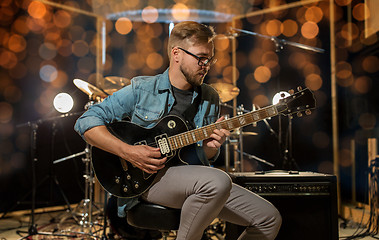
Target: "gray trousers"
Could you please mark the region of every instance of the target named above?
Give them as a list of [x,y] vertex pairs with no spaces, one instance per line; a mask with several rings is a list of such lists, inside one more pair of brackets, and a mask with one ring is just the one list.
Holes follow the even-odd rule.
[[190,165],[184,166],[176,166],[161,170],[158,174],[155,182],[149,190],[142,195],[143,199],[150,202],[173,208],[181,209],[181,214],[180,225],[177,234],[177,240],[200,240],[205,229],[216,217],[238,225],[247,227],[238,240],[270,240],[275,239],[281,224],[281,216],[277,209],[270,203],[256,194],[249,191],[244,188],[232,183],[230,177],[224,172],[218,169],[204,166]]

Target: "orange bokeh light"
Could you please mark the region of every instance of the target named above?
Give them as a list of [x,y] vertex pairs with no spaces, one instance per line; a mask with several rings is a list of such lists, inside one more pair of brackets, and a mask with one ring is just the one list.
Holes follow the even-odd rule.
[[352,69],[351,65],[347,62],[343,61],[341,61],[337,63],[336,68],[336,73],[337,77],[342,79],[346,79],[352,76]]
[[259,66],[254,72],[254,76],[257,82],[262,83],[268,82],[270,80],[271,76],[271,72],[269,68],[265,66]]
[[317,24],[313,22],[309,21],[305,23],[304,23],[301,28],[301,32],[304,37],[308,39],[312,39],[316,37],[317,36],[319,32],[319,28]]
[[273,36],[279,36],[281,33],[281,22],[279,20],[275,19],[271,20],[266,23],[266,31],[268,35]]
[[123,35],[125,35],[129,33],[132,29],[133,25],[129,18],[125,18],[127,17],[123,17],[118,19],[117,20],[115,24],[115,28],[117,32]]
[[320,89],[322,85],[323,82],[320,76],[320,75],[312,73],[307,76],[305,82],[306,87],[310,89],[311,90],[316,91]]
[[323,17],[323,13],[321,9],[322,8],[320,8],[316,6],[311,6],[313,7],[308,8],[305,13],[305,18],[307,21],[311,21],[317,23],[321,21]]
[[369,18],[370,16],[370,11],[366,4],[362,3],[358,3],[358,4],[354,6],[352,13],[354,18],[359,21],[362,21]]
[[163,58],[159,53],[153,52],[147,56],[146,63],[147,66],[152,69],[155,70],[159,69],[163,64]]
[[346,6],[352,2],[352,0],[335,0],[336,4],[340,6]]
[[37,1],[33,1],[29,4],[28,9],[28,14],[34,18],[40,19],[44,17],[47,11],[46,6],[41,2]]
[[71,15],[67,12],[63,10],[58,10],[54,15],[53,17],[53,21],[56,26],[60,28],[64,28],[68,27],[71,23]]
[[294,36],[297,32],[298,30],[298,26],[296,22],[296,21],[289,19],[287,20],[285,20],[281,25],[281,31],[285,36],[290,37]]
[[182,21],[188,19],[189,15],[190,17],[190,12],[188,7],[185,4],[181,3],[176,3],[172,8],[172,14],[173,18],[179,21]]
[[26,48],[27,43],[23,36],[16,34],[14,34],[9,37],[8,46],[9,50],[10,50],[17,53],[24,51]]
[[270,102],[269,101],[268,97],[262,94],[258,94],[260,95],[256,95],[253,99],[253,104],[258,105],[256,106],[263,107],[269,105]]
[[371,79],[369,77],[365,76],[362,76],[355,79],[353,86],[356,91],[361,94],[366,94],[371,88]]
[[366,56],[362,62],[362,66],[365,71],[370,73],[374,73],[379,71],[379,58],[376,56]]

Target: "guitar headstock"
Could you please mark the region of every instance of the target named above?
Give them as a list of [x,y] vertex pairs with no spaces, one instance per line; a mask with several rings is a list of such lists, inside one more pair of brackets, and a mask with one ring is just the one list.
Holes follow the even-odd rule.
[[293,90],[289,92],[291,95],[285,98],[281,99],[277,105],[276,105],[279,112],[284,115],[292,116],[293,114],[297,114],[298,117],[301,117],[304,112],[307,116],[311,114],[311,109],[314,109],[316,105],[316,101],[313,92],[307,88],[303,89],[300,87],[298,87],[298,91],[295,93]]

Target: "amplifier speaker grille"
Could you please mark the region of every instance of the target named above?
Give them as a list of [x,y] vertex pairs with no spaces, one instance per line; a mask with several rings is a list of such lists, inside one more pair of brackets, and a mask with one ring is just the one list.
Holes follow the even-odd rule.
[[[283,223],[276,240],[322,240],[338,240],[338,219],[336,189],[336,177],[331,175],[309,172],[293,172],[275,171],[273,172],[266,172],[232,173],[230,174],[234,182],[256,193],[274,204],[282,215]],[[226,239],[231,240],[237,239],[244,228],[242,227],[227,223],[226,230]]]

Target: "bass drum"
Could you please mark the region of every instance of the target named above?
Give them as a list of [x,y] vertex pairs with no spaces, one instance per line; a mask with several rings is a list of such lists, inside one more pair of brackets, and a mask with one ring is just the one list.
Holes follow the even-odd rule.
[[133,240],[157,240],[162,238],[162,234],[158,231],[142,229],[134,227],[127,223],[126,217],[122,218],[118,217],[117,212],[117,197],[111,196],[108,201],[106,213],[109,220],[109,224],[114,234],[116,234],[120,239]]

